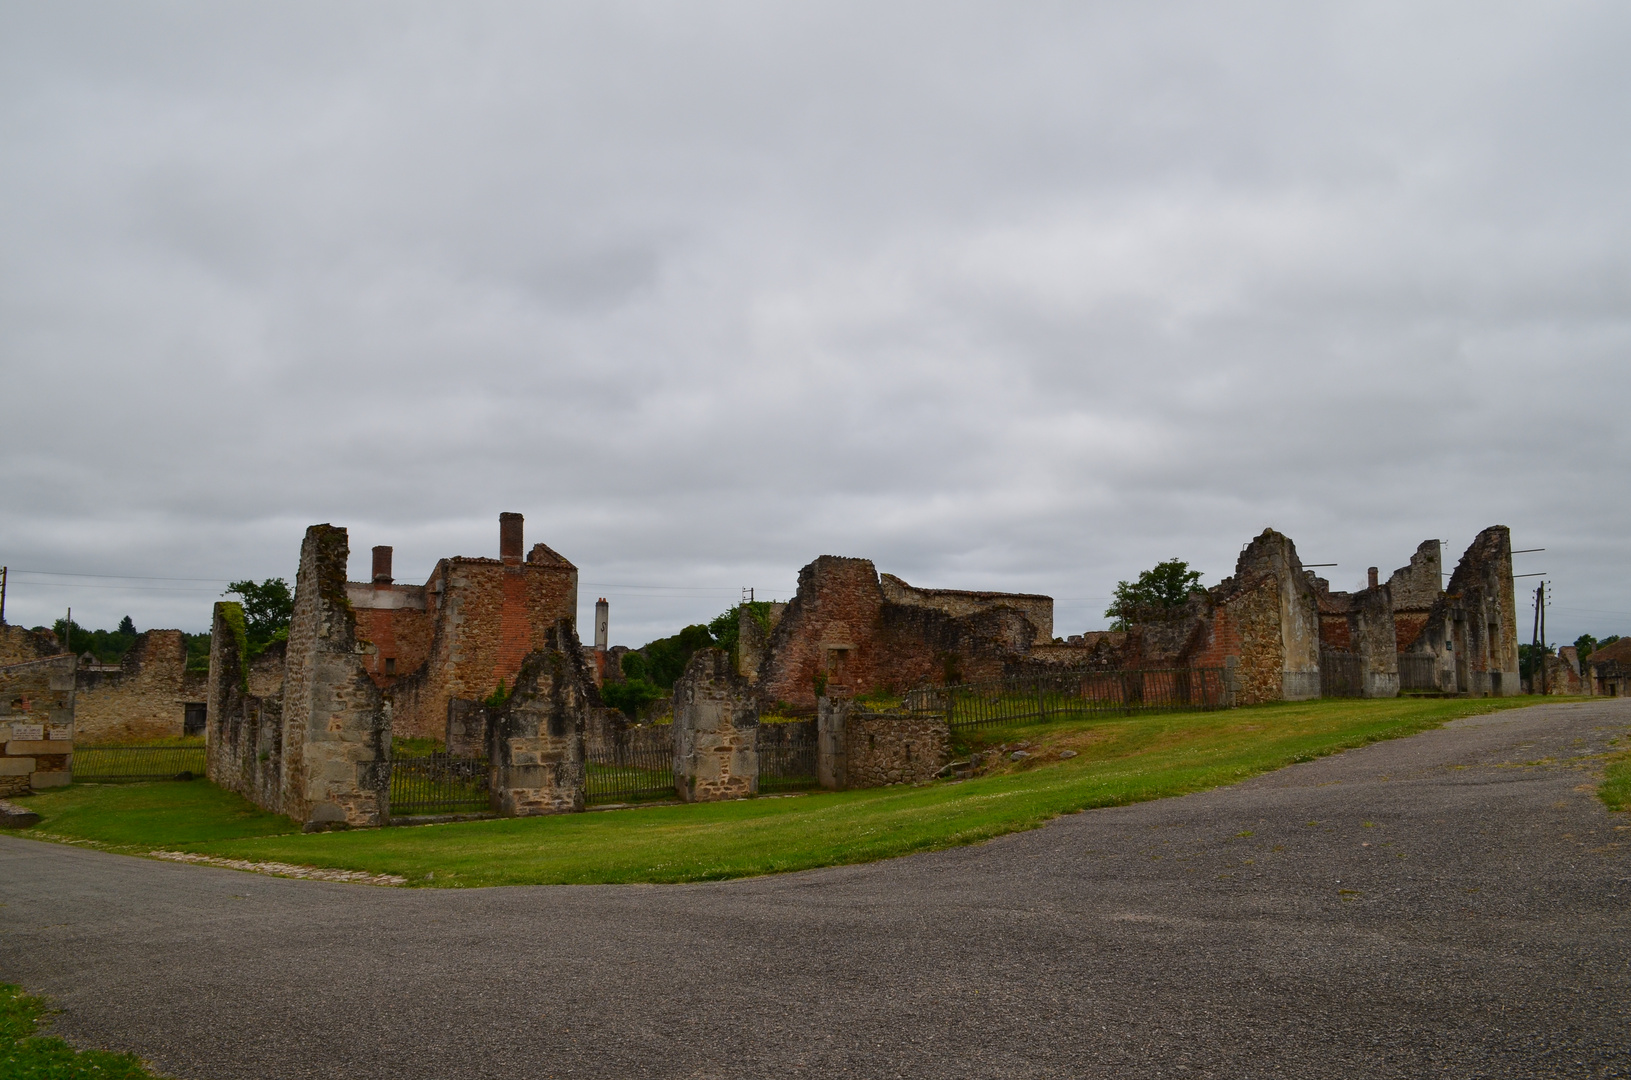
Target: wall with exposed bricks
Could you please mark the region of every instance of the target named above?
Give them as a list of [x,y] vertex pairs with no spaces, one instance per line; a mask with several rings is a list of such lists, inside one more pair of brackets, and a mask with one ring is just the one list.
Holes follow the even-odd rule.
[[82,669],[77,673],[76,720],[78,737],[83,743],[130,742],[152,737],[182,736],[187,703],[206,702],[206,674],[186,671],[187,649],[185,636],[180,630],[150,630],[139,635],[117,670]]
[[69,783],[71,776],[71,762],[74,740],[74,678],[77,662],[71,654],[0,666],[0,797]]

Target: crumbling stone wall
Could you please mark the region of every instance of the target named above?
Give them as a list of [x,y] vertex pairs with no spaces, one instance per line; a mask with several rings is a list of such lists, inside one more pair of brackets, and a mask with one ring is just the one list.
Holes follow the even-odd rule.
[[150,630],[139,635],[115,671],[82,668],[77,672],[76,719],[79,740],[87,744],[183,735],[187,703],[205,702],[207,677],[202,673],[188,672],[186,638],[180,630]]
[[818,781],[824,789],[845,790],[924,782],[934,779],[949,758],[950,730],[942,716],[867,711],[844,699],[823,698],[818,704],[817,723],[818,745]]
[[769,607],[764,625],[745,604],[738,611],[738,672],[752,684],[757,682],[760,669],[764,661],[771,634],[780,623],[788,606],[786,602],[772,602]]
[[[900,691],[925,684],[1002,678],[1006,663],[1027,655],[1039,632],[1023,608],[993,601],[963,615],[951,615],[937,606],[888,600],[873,563],[864,559],[822,556],[801,570],[798,591],[768,639],[756,682],[761,701],[783,701],[798,707],[814,708],[819,695],[850,697],[880,689]],[[911,589],[897,580],[896,593]],[[999,597],[1003,594],[963,594],[967,596]]]
[[236,792],[265,809],[283,812],[283,741],[281,675],[277,681],[279,690],[268,695],[254,694],[245,659],[247,648],[241,604],[233,602],[216,602],[213,613],[210,669],[207,682],[206,775],[216,785]]
[[382,695],[362,665],[355,615],[346,597],[345,576],[348,547],[346,530],[326,524],[309,527],[302,545],[280,698],[261,698],[249,692],[241,607],[217,603],[213,630],[206,733],[206,757],[211,781],[240,792],[264,808],[287,815],[312,830],[332,827],[377,826],[387,821],[390,714]]
[[1443,592],[1442,559],[1442,545],[1437,539],[1422,541],[1406,566],[1395,570],[1387,583],[1393,606],[1396,652],[1408,652],[1419,638],[1431,611]]
[[1023,613],[1034,629],[1033,639],[1050,643],[1053,637],[1054,603],[1051,597],[1043,595],[961,590],[915,588],[893,574],[881,574],[880,587],[885,600],[890,603],[931,608],[956,618],[978,614],[999,607],[1013,608]]
[[0,666],[0,752],[0,797],[64,785],[70,782],[75,731],[75,706],[74,683],[77,661],[74,656],[65,654]]
[[1631,636],[1594,650],[1584,662],[1587,685],[1585,693],[1608,696],[1626,696],[1631,693]]
[[686,802],[701,802],[744,797],[758,793],[757,729],[759,725],[758,708],[750,685],[733,670],[727,652],[711,648],[696,651],[675,686],[673,732],[676,792]]
[[1586,683],[1582,676],[1577,649],[1573,646],[1562,646],[1556,655],[1548,654],[1544,657],[1545,677],[1543,684],[1537,684],[1531,679],[1530,693],[1544,693],[1549,696],[1589,694]]
[[40,633],[15,625],[0,623],[0,666],[8,666],[61,655],[65,652],[52,633]]
[[1313,585],[1320,621],[1320,641],[1323,648],[1357,655],[1360,671],[1360,694],[1364,697],[1396,697],[1399,691],[1396,633],[1390,585],[1374,585],[1358,592],[1332,592],[1327,581],[1308,572]]
[[545,647],[527,655],[521,666],[513,693],[504,707],[491,716],[489,727],[490,786],[495,810],[508,816],[528,816],[584,810],[586,721],[602,707],[571,621],[562,619],[546,634]]
[[1509,530],[1506,526],[1493,526],[1480,532],[1461,558],[1444,592],[1434,604],[1418,638],[1408,651],[1435,656],[1442,690],[1479,696],[1504,696],[1520,693],[1517,628]]

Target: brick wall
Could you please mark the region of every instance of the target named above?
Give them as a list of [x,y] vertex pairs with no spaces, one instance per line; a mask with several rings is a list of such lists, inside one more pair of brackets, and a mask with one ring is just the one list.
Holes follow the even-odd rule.
[[71,780],[71,759],[75,737],[74,716],[74,675],[77,663],[73,655],[63,655],[0,666],[0,797],[30,790],[65,785]]
[[183,735],[186,704],[206,701],[206,675],[186,671],[187,650],[185,637],[180,630],[150,630],[139,635],[129,652],[122,659],[119,671],[81,670],[77,673],[76,718],[78,737],[83,743],[126,742],[149,738]]
[[426,610],[426,589],[422,586],[347,582],[347,594],[357,617],[358,635],[369,644],[364,654],[364,668],[379,687],[388,688],[399,678],[418,670],[428,659],[433,631],[432,621]]
[[500,681],[512,688],[527,654],[546,647],[546,640],[559,619],[575,620],[577,601],[577,568],[540,543],[524,563],[507,565],[498,559],[452,558],[439,562],[425,588],[428,635],[424,663],[411,673],[399,674],[390,688],[396,734],[437,738],[443,737],[449,699],[483,700],[494,692]]

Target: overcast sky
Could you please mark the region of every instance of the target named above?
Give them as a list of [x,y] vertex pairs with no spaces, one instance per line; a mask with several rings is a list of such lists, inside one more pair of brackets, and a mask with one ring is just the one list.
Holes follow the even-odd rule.
[[7,621],[47,623],[71,604],[81,625],[208,628],[210,604],[229,578],[293,577],[303,529],[324,521],[350,528],[353,578],[366,578],[371,545],[394,544],[397,579],[422,582],[441,555],[497,555],[497,513],[524,512],[528,545],[543,540],[580,566],[582,607],[611,598],[613,642],[635,645],[726,609],[744,588],[786,599],[800,567],[821,553],[866,556],[917,585],[1047,592],[1057,598],[1056,633],[1097,629],[1114,582],[1176,555],[1217,581],[1261,528],[1278,527],[1342,589],[1404,564],[1421,539],[1446,539],[1446,570],[1482,526],[1511,525],[1520,573],[1550,572],[1552,639],[1631,631],[1627,412],[1631,405],[1631,14],[1624,4],[858,4],[76,3],[3,2],[0,22],[0,562],[12,567]]

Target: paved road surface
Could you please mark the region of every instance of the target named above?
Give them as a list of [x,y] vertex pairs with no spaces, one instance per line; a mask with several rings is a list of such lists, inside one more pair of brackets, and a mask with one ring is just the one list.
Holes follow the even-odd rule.
[[1631,726],[1631,700],[1510,711],[1291,768],[1223,791],[1077,815],[981,846],[863,866],[699,886],[406,890],[298,881],[115,856],[12,838],[0,839],[0,978],[53,994],[66,1009],[58,1030],[85,1044],[134,1050],[181,1077],[930,1077],[1631,1076],[1630,821],[1606,813],[1592,794],[1592,755]]

